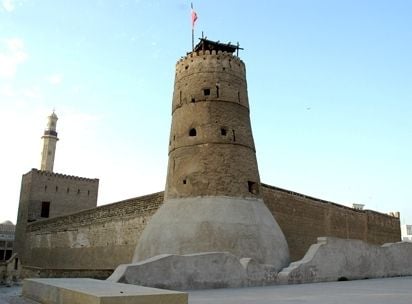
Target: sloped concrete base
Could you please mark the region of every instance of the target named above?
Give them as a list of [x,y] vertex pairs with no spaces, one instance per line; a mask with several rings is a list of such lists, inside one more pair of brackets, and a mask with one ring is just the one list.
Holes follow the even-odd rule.
[[381,246],[373,245],[359,240],[334,238],[330,237],[318,237],[318,243],[311,246],[302,260],[292,263],[278,274],[279,283],[284,284],[323,282],[343,280],[349,280],[391,277],[412,275],[412,243],[402,242],[385,244]]
[[128,304],[188,304],[188,297],[187,293],[165,290],[144,287],[91,279],[26,279],[23,283],[23,296],[38,302],[46,304],[113,304],[117,303]]
[[234,255],[227,252],[207,252],[205,253],[183,255],[160,255],[138,263],[121,265],[116,268],[115,272],[107,279],[111,281],[116,282],[177,290],[209,289],[220,288],[230,288],[271,285],[276,284],[278,270],[274,265],[260,264],[249,258],[244,258],[240,259]]
[[264,203],[262,199],[215,196],[206,196],[204,197],[192,197],[166,200],[148,223],[139,240],[134,253],[133,263],[140,262],[158,255],[168,254],[182,255],[209,252],[229,252],[239,258],[251,258],[261,264],[271,264],[279,271],[289,264],[289,251],[287,242],[278,224]]

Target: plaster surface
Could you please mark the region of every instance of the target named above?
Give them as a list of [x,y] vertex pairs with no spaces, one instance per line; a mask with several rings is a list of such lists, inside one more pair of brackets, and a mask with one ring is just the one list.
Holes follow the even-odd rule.
[[203,289],[254,286],[262,286],[276,283],[278,271],[271,265],[260,264],[249,258],[240,259],[232,254],[225,252],[212,252],[208,253],[202,253],[185,255],[181,256],[177,255],[161,255],[133,264],[120,265],[108,279],[109,281],[131,284],[176,290],[182,290]]
[[321,282],[344,280],[350,280],[372,278],[404,276],[408,276],[412,275],[412,243],[402,242],[385,244],[381,246],[372,245],[359,240],[342,239],[327,237],[318,237],[318,243],[311,246],[302,260],[292,263],[286,268],[279,273],[279,283],[286,284]]
[[289,264],[289,254],[286,240],[279,226],[261,199],[224,197],[194,197],[192,198],[171,199],[166,201],[152,218],[143,232],[139,241],[134,255],[133,262],[138,262],[162,254],[175,254],[180,255],[204,252],[228,252],[240,258],[251,258],[262,264],[269,264],[279,271]]

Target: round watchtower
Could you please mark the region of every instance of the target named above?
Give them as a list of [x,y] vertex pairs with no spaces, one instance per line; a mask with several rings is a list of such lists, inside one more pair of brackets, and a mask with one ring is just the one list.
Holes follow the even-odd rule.
[[260,182],[250,121],[245,65],[239,58],[221,44],[202,39],[195,50],[177,62],[172,110],[172,122],[169,143],[169,160],[164,203],[148,224],[139,241],[135,252],[134,261],[139,261],[160,254],[183,254],[218,251],[227,251],[241,258],[253,258],[261,263],[276,265],[280,269],[289,263],[288,247],[283,234],[270,212],[265,205],[260,194]]
[[169,163],[165,195],[165,199],[200,196],[259,197],[259,176],[250,122],[245,67],[244,63],[237,57],[220,51],[202,51],[192,53],[177,63],[172,112],[172,122],[169,145]]

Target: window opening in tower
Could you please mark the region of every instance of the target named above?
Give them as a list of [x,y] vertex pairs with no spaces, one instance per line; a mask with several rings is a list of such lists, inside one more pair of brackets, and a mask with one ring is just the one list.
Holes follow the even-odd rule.
[[189,134],[189,136],[193,137],[197,135],[196,129],[195,128],[191,128],[193,129],[190,129]]

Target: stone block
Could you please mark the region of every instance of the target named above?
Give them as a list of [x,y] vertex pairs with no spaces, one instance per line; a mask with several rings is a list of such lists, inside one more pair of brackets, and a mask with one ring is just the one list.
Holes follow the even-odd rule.
[[125,304],[188,304],[188,294],[181,292],[157,289],[138,286],[91,279],[26,279],[23,283],[23,296],[43,304],[116,304],[120,303]]

